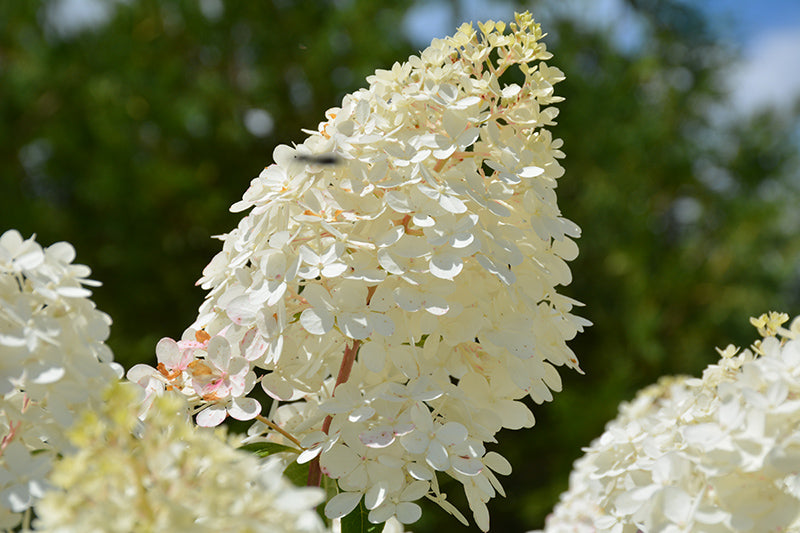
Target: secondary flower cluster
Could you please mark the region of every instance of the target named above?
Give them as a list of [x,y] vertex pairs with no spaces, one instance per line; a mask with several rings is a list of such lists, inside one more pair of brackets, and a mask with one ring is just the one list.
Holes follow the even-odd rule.
[[55,457],[71,449],[65,434],[74,421],[75,413],[85,408],[100,408],[102,389],[122,375],[122,369],[112,361],[112,353],[104,343],[109,333],[110,317],[98,310],[88,297],[92,293],[83,286],[99,284],[85,278],[91,273],[88,267],[72,263],[75,257],[74,247],[63,241],[44,249],[32,238],[25,241],[17,230],[8,230],[0,238],[0,434],[0,528],[14,528],[23,515],[43,494],[47,485],[45,480]]
[[[222,236],[223,249],[206,268],[198,284],[210,291],[196,321],[180,341],[163,339],[157,348],[158,368],[139,366],[128,375],[155,395],[165,388],[180,390],[198,411],[197,424],[213,427],[229,415],[242,421],[256,417],[262,408],[250,395],[257,383],[274,401],[268,417],[303,443],[300,461],[319,461],[323,473],[337,480],[341,491],[326,507],[328,517],[344,516],[363,498],[371,521],[379,523],[393,516],[408,524],[421,516],[416,500],[428,496],[466,522],[439,490],[437,472],[462,482],[477,524],[486,531],[490,523],[485,503],[503,489],[493,473],[509,474],[509,462],[484,448],[501,428],[532,427],[535,417],[520,399],[549,402],[562,385],[555,366],[581,369],[566,343],[589,322],[570,313],[576,303],[555,289],[572,281],[567,262],[577,256],[578,227],[560,215],[555,195],[556,179],[562,176],[560,142],[547,131],[557,114],[553,85],[564,79],[561,72],[543,62],[549,58],[539,27],[527,13],[518,15],[508,34],[502,22],[462,26],[454,37],[436,41],[419,56],[368,77],[369,87],[349,95],[299,147],[278,146],[273,161],[253,182],[232,211],[251,210],[234,231]],[[253,436],[269,431],[266,424],[255,422]]]
[[57,462],[51,479],[60,490],[48,491],[37,508],[36,531],[47,532],[84,531],[157,531],[301,533],[324,532],[323,524],[313,508],[324,499],[319,488],[296,488],[282,476],[281,459],[272,458],[263,464],[252,454],[237,450],[223,438],[193,426],[182,411],[184,400],[173,393],[157,399],[148,419],[142,426],[137,419],[139,391],[130,384],[119,383],[106,390],[103,410],[87,412],[69,433],[72,442],[79,451]]
[[586,455],[577,461],[570,478],[570,487],[546,522],[546,533],[572,532],[701,531],[727,532],[746,531],[798,531],[800,527],[800,352],[800,317],[794,320],[789,331],[781,326],[789,319],[787,314],[769,313],[751,321],[765,338],[742,352],[730,345],[723,351],[719,363],[707,368],[701,379],[682,377],[668,378],[640,392],[636,399],[621,406],[619,416],[607,425],[605,433],[586,450]]

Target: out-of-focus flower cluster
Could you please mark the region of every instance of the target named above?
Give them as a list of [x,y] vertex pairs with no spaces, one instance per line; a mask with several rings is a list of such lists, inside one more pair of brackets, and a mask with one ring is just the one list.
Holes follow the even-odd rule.
[[112,353],[104,343],[109,333],[110,318],[95,308],[86,285],[99,285],[86,277],[91,273],[88,267],[72,263],[75,257],[74,247],[63,241],[44,249],[32,238],[25,241],[17,230],[9,230],[0,236],[0,434],[0,528],[12,528],[46,490],[46,477],[56,456],[71,449],[65,434],[74,421],[75,413],[85,408],[98,408],[101,404],[102,389],[122,375],[122,369],[112,361]]
[[574,532],[699,531],[707,532],[768,531],[800,531],[800,331],[800,318],[795,319],[788,330],[781,325],[789,319],[787,314],[769,313],[751,321],[765,338],[742,352],[732,346],[720,351],[721,361],[705,369],[702,379],[683,377],[666,378],[640,392],[632,402],[621,405],[619,417],[607,425],[605,433],[586,449],[586,455],[577,461],[570,478],[570,487],[546,522],[546,533]]
[[238,450],[221,436],[196,427],[185,418],[184,399],[173,393],[156,399],[147,421],[141,425],[137,417],[140,391],[127,383],[118,383],[106,390],[103,410],[87,412],[68,434],[78,451],[55,464],[51,479],[57,490],[49,490],[36,508],[35,530],[45,532],[104,531],[156,531],[301,533],[322,532],[324,527],[314,508],[325,497],[320,488],[296,488],[283,476],[281,460],[274,457],[262,462],[252,454]]
[[[517,16],[508,33],[503,22],[462,26],[454,37],[436,41],[418,56],[368,77],[369,87],[345,97],[301,146],[276,148],[274,162],[256,178],[232,212],[251,210],[234,231],[222,236],[223,250],[209,263],[198,283],[210,292],[196,320],[180,341],[163,339],[157,348],[158,368],[137,366],[127,376],[148,389],[150,400],[166,388],[181,391],[193,405],[200,425],[215,426],[228,416],[243,420],[255,419],[262,407],[249,396],[256,384],[275,400],[268,417],[302,441],[301,462],[318,457],[323,473],[337,480],[341,491],[325,507],[328,517],[345,516],[363,497],[371,522],[380,523],[395,515],[403,523],[415,522],[421,511],[415,501],[426,495],[467,523],[440,491],[437,475],[443,472],[462,483],[477,524],[486,531],[490,525],[486,502],[503,489],[493,473],[508,474],[512,468],[504,458],[483,448],[501,428],[532,427],[535,418],[521,400],[529,395],[537,404],[550,399],[562,386],[556,367],[564,365],[579,371],[577,359],[565,343],[590,323],[570,313],[576,302],[555,289],[572,281],[566,261],[576,258],[579,227],[561,216],[555,195],[556,179],[562,176],[560,143],[547,129],[557,116],[553,86],[564,78],[561,71],[544,63],[549,58],[538,26],[527,13]],[[255,437],[269,430],[261,421],[250,432]]]

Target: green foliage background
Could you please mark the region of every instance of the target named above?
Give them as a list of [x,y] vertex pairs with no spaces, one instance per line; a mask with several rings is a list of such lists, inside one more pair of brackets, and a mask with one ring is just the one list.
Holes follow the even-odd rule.
[[[62,35],[48,20],[48,1],[0,2],[0,232],[13,227],[45,244],[67,239],[103,285],[93,298],[114,320],[110,345],[123,365],[154,361],[154,346],[161,336],[177,337],[192,320],[204,294],[192,285],[220,245],[208,237],[232,229],[239,218],[226,211],[270,160],[274,146],[303,140],[302,128],[314,128],[344,94],[363,86],[365,76],[417,51],[402,32],[401,20],[412,2],[322,1],[226,2],[219,16],[205,17],[195,1],[138,0],[116,4],[108,24],[72,35]],[[548,45],[568,79],[557,88],[565,97],[556,133],[565,140],[567,174],[559,184],[559,202],[564,215],[582,226],[581,255],[573,264],[574,282],[564,292],[587,304],[581,313],[596,324],[571,344],[587,375],[565,375],[565,389],[552,404],[533,407],[538,422],[533,430],[500,433],[498,448],[516,468],[506,483],[508,497],[491,502],[493,531],[523,531],[540,526],[566,485],[571,463],[615,414],[618,403],[664,374],[696,373],[716,359],[715,346],[746,345],[755,337],[747,317],[772,309],[800,312],[798,114],[720,118],[721,70],[737,59],[736,52],[720,44],[699,12],[674,0],[629,0],[648,33],[641,48],[621,50],[607,33],[556,17],[543,1],[517,6],[545,16]],[[431,505],[413,531],[472,531]],[[267,109],[275,124],[269,136],[255,137],[243,124],[248,109]]]

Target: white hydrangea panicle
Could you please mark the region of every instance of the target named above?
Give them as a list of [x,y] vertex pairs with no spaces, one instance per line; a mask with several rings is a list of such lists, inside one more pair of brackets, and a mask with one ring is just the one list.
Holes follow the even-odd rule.
[[0,434],[0,529],[11,529],[19,523],[23,515],[45,492],[47,475],[55,457],[71,449],[64,432],[74,423],[78,411],[100,406],[102,389],[122,375],[121,367],[112,361],[112,354],[105,342],[109,334],[110,318],[96,308],[86,287],[100,284],[86,278],[91,273],[87,266],[72,263],[76,252],[70,244],[62,241],[44,249],[32,238],[25,240],[17,230],[8,230],[0,236]]
[[140,391],[127,383],[116,383],[105,392],[105,403],[101,410],[85,412],[81,421],[68,434],[77,451],[56,463],[51,478],[56,488],[47,492],[37,508],[36,531],[47,532],[76,531],[156,531],[321,533],[326,530],[314,508],[324,497],[321,488],[296,488],[282,475],[283,463],[275,456],[261,462],[255,455],[236,449],[233,439],[192,426],[183,413],[185,401],[175,392],[157,397],[145,423],[139,423],[137,402]]
[[[258,413],[260,407],[241,405],[255,382],[274,400],[268,417],[305,444],[300,460],[318,462],[324,473],[337,480],[343,492],[327,503],[328,518],[342,517],[363,499],[376,523],[392,516],[407,524],[420,517],[415,501],[425,496],[454,511],[439,490],[437,476],[448,475],[463,483],[479,527],[488,529],[487,500],[503,490],[488,467],[485,447],[500,429],[532,427],[534,416],[521,400],[548,401],[562,387],[556,366],[581,370],[567,343],[590,322],[571,313],[578,303],[557,293],[572,278],[566,262],[576,257],[579,228],[560,214],[555,195],[556,180],[563,175],[561,144],[547,129],[556,117],[554,86],[564,75],[551,65],[540,28],[526,12],[508,26],[499,22],[462,26],[454,37],[434,41],[423,53],[368,77],[369,87],[349,94],[298,147],[280,146],[272,153],[275,163],[264,169],[231,211],[250,211],[223,240],[222,250],[207,266],[198,284],[209,291],[191,333],[228,339],[230,365],[208,364],[209,353],[197,347],[186,361],[171,343],[169,356],[159,353],[159,369],[133,369],[129,377],[156,394],[164,388],[180,389],[199,412],[198,424],[213,425],[229,415]],[[227,387],[227,396],[208,397],[191,377],[198,367],[218,377],[243,372],[242,359],[249,364],[244,387]],[[258,420],[253,435],[268,427]],[[508,474],[505,462],[496,473]]]
[[750,320],[764,338],[743,352],[731,345],[719,351],[720,361],[704,370],[702,378],[669,377],[641,391],[633,402],[621,404],[619,416],[607,425],[605,433],[586,449],[586,454],[576,462],[570,478],[570,486],[546,522],[545,532],[709,531],[722,532],[753,531],[800,531],[800,437],[797,430],[800,417],[800,318],[796,318],[788,329],[782,325],[789,320],[788,314],[772,312]]

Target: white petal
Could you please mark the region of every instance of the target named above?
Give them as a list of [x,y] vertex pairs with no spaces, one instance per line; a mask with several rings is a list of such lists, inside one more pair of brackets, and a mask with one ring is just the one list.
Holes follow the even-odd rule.
[[512,471],[512,466],[503,456],[496,452],[490,451],[483,457],[484,464],[496,473],[503,475],[510,475]]
[[426,466],[418,463],[406,463],[406,469],[410,475],[414,478],[418,480],[431,480],[433,477],[433,471]]
[[362,494],[355,492],[344,492],[335,496],[326,504],[324,512],[325,516],[330,519],[340,518],[350,513],[358,504],[361,499]]
[[258,401],[252,398],[232,398],[231,404],[228,408],[228,412],[230,416],[238,420],[250,420],[256,417],[261,411],[261,406]]
[[371,510],[374,509],[383,503],[386,499],[388,495],[388,487],[386,481],[380,481],[372,486],[364,495],[364,503],[366,508]]
[[156,346],[156,350],[157,360],[169,369],[173,369],[178,366],[181,360],[181,351],[178,346],[176,341],[170,338],[167,337],[160,339]]
[[468,436],[468,432],[465,426],[457,422],[448,422],[436,430],[436,436],[439,441],[448,446],[450,446],[464,442]]
[[358,354],[359,360],[363,362],[367,369],[376,373],[380,373],[383,369],[385,365],[385,355],[386,353],[383,345],[377,342],[368,342],[361,346]]
[[462,474],[469,476],[477,476],[483,469],[483,464],[478,458],[467,458],[459,456],[453,456],[451,459],[453,469]]
[[449,254],[434,254],[431,258],[429,265],[431,273],[438,278],[443,279],[451,280],[461,272],[463,268],[463,262],[458,256]]
[[398,521],[404,524],[408,524],[418,521],[422,513],[420,506],[414,503],[406,502],[402,502],[397,505],[395,515]]
[[367,338],[372,330],[367,317],[364,313],[340,313],[337,317],[337,323],[344,334],[351,338],[359,340]]
[[395,328],[394,323],[390,317],[381,313],[370,313],[369,318],[370,325],[376,333],[388,337],[393,335]]
[[215,427],[224,421],[227,415],[225,407],[218,405],[211,405],[199,413],[196,418],[196,423],[202,427]]
[[312,334],[319,335],[323,335],[332,329],[334,321],[334,316],[326,310],[322,309],[309,308],[304,310],[301,314],[300,318],[300,322],[305,330]]
[[432,440],[429,445],[426,460],[429,465],[436,470],[441,471],[447,470],[450,466],[450,460],[446,448],[437,440]]

